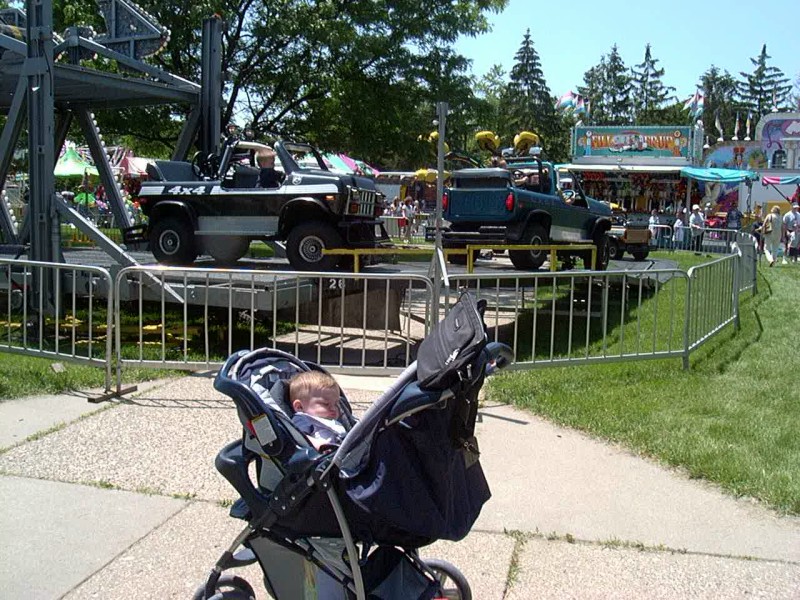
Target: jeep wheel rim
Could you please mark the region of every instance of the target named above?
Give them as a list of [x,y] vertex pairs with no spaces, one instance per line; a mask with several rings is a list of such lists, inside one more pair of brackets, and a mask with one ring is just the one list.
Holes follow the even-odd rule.
[[[531,245],[543,245],[543,239],[539,236],[533,236],[528,243]],[[530,250],[530,254],[534,259],[538,259],[543,254],[544,250]]]
[[159,247],[164,254],[171,256],[177,253],[180,246],[180,236],[175,230],[167,230],[162,232],[158,241]]
[[322,260],[323,256],[323,250],[325,246],[321,238],[312,235],[304,238],[301,241],[298,248],[298,252],[303,260],[308,263],[316,263]]

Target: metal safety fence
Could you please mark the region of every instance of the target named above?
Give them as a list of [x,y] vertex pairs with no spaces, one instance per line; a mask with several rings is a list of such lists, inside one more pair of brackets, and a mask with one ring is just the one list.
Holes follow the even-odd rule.
[[112,368],[116,368],[116,386],[119,393],[124,369],[131,367],[209,371],[218,367],[230,353],[243,348],[270,347],[284,350],[335,372],[382,374],[399,372],[415,359],[418,346],[440,315],[452,305],[461,289],[469,289],[488,302],[486,321],[491,339],[508,343],[514,349],[517,369],[605,362],[681,357],[687,366],[690,353],[729,325],[738,326],[740,293],[755,288],[757,249],[754,237],[737,231],[727,243],[728,254],[685,272],[679,269],[604,271],[448,273],[445,259],[439,256],[441,279],[405,273],[334,273],[141,266],[120,269],[114,277],[101,267],[0,259],[0,350],[84,363],[105,368],[107,391],[113,384]]
[[105,369],[105,387],[108,391],[111,385],[112,351],[112,282],[110,273],[101,267],[7,259],[0,259],[0,349],[7,352],[93,365]]
[[490,338],[508,344],[514,352],[516,370],[548,366],[678,357],[686,358],[688,275],[679,269],[631,271],[483,274],[462,275],[448,274],[449,285],[443,296],[443,310],[448,310],[458,297],[457,290],[468,289],[487,302],[485,317]]
[[334,372],[354,370],[364,374],[399,373],[415,359],[417,346],[427,334],[433,322],[431,280],[421,275],[321,273],[282,271],[152,267],[136,266],[120,270],[114,282],[116,324],[117,386],[121,388],[121,371],[127,366],[205,370],[216,368],[232,353],[243,348],[270,347],[286,351],[304,360],[315,362]]

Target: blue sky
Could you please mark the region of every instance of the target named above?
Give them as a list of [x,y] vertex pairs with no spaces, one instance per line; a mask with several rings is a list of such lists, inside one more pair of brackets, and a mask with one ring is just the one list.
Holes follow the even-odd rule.
[[455,49],[473,61],[472,73],[480,77],[494,64],[500,64],[507,73],[513,65],[513,58],[521,43],[526,29],[530,28],[534,46],[540,57],[547,84],[554,95],[560,95],[582,84],[584,72],[599,62],[601,55],[607,54],[615,42],[627,67],[642,62],[646,43],[651,43],[653,56],[665,70],[664,83],[676,88],[676,95],[683,99],[692,94],[699,76],[713,64],[728,71],[738,79],[740,71],[751,71],[750,57],[757,57],[764,42],[772,59],[767,63],[779,68],[794,82],[800,73],[800,0],[774,0],[767,2],[676,0],[669,2],[634,2],[614,0],[572,0],[565,3],[528,0],[511,0],[503,13],[490,16],[494,30],[477,38],[461,38]]

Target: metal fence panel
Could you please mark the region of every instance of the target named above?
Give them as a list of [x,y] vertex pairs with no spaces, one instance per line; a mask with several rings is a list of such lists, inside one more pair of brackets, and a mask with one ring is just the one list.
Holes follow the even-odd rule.
[[738,305],[740,285],[739,276],[741,257],[737,247],[737,254],[717,259],[708,263],[690,268],[688,272],[689,284],[689,300],[687,304],[688,348],[690,352],[697,348],[726,326],[733,323],[738,327],[739,309]]
[[491,340],[506,342],[513,350],[517,370],[548,366],[687,356],[684,333],[686,327],[685,304],[688,288],[687,274],[677,269],[644,271],[570,271],[554,273],[514,273],[469,275],[449,274],[450,287],[446,288],[443,300],[445,312],[456,301],[460,289],[468,289],[487,302],[485,318]]
[[[122,269],[115,278],[116,318],[116,350],[118,357],[118,387],[122,368],[134,365],[147,367],[204,370],[218,367],[233,352],[243,348],[270,347],[287,351],[307,361],[315,362],[334,372],[354,370],[366,374],[399,373],[415,359],[417,345],[425,337],[432,323],[432,282],[420,275],[325,273],[205,268],[177,268],[136,266]],[[153,291],[152,277],[161,283],[161,293]],[[177,303],[168,291],[188,301]]]
[[[86,364],[104,368],[106,392],[111,388],[112,344],[112,285],[110,272],[100,267],[8,259],[0,259],[0,349],[9,352]],[[54,280],[52,298],[44,298],[45,278]]]

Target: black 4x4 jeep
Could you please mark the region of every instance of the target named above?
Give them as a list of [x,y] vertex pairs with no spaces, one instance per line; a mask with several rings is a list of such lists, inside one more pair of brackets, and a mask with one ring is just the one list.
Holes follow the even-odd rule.
[[330,270],[337,266],[342,256],[322,254],[324,248],[373,247],[388,238],[379,220],[383,206],[383,198],[371,179],[331,172],[316,149],[305,143],[278,142],[274,145],[276,170],[283,174],[283,181],[275,188],[258,188],[259,169],[254,166],[254,153],[267,147],[262,144],[231,137],[226,140],[221,155],[200,160],[197,155],[192,162],[158,161],[148,167],[149,180],[143,183],[139,197],[143,212],[150,218],[146,230],[133,231],[125,240],[129,242],[149,240],[150,248],[158,262],[169,264],[189,264],[201,253],[209,254],[221,263],[232,263],[244,256],[252,240],[285,241],[287,257],[293,268],[301,270]]

